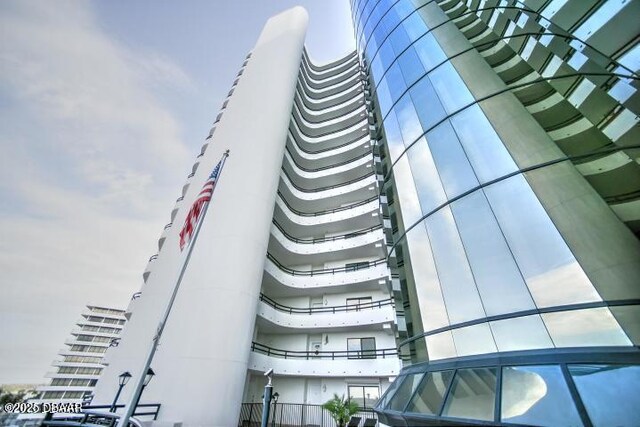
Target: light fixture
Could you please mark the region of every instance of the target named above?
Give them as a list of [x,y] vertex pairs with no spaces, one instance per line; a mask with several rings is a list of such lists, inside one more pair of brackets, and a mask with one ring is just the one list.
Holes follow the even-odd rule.
[[146,387],[154,376],[155,376],[155,372],[151,369],[153,368],[149,368],[147,371],[143,385],[144,386]]
[[121,386],[125,386],[128,382],[132,376],[128,371],[123,373],[119,376],[119,385]]

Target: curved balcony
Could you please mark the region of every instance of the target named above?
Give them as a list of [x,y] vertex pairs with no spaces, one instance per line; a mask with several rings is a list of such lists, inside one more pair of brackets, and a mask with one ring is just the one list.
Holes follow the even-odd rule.
[[372,144],[370,136],[367,134],[357,136],[354,140],[348,141],[342,145],[324,150],[317,150],[311,151],[299,146],[295,140],[293,135],[289,132],[286,148],[289,153],[298,165],[305,168],[317,168],[330,167],[345,157],[354,157],[363,152],[370,152]]
[[280,192],[279,196],[276,200],[276,208],[274,212],[274,218],[283,225],[292,233],[299,235],[312,235],[320,233],[337,233],[355,227],[365,228],[379,224],[378,212],[380,207],[378,197],[374,196],[364,200],[337,208],[312,213],[308,213],[295,210],[283,197]]
[[377,183],[375,174],[372,172],[368,174],[340,184],[312,189],[303,188],[294,184],[288,176],[284,169],[281,174],[281,178],[280,191],[291,206],[298,210],[308,210],[315,211],[326,210],[346,204],[353,203],[373,197],[377,194]]
[[294,100],[304,118],[311,122],[321,122],[329,119],[333,119],[339,117],[348,112],[360,106],[364,106],[364,97],[361,91],[353,91],[350,97],[331,106],[320,108],[314,108],[303,100],[303,96],[297,91]]
[[370,377],[383,377],[396,376],[400,370],[400,363],[395,348],[361,351],[291,351],[272,348],[253,341],[251,355],[249,361],[249,369],[261,372],[273,368],[276,375],[314,376],[331,376],[340,377],[361,376],[365,374]]
[[302,76],[304,76],[305,80],[311,84],[316,85],[330,84],[338,80],[344,80],[354,73],[354,70],[360,70],[360,65],[358,61],[354,61],[343,65],[332,70],[328,70],[324,75],[319,76],[312,72],[310,72],[308,67],[304,65],[300,67]]
[[274,221],[271,231],[271,238],[269,244],[269,252],[278,259],[286,260],[288,264],[298,265],[307,264],[311,262],[320,264],[347,259],[364,258],[381,258],[384,254],[383,244],[385,239],[385,235],[381,223],[368,228],[351,232],[346,234],[319,238],[298,238],[288,234],[281,225]]
[[337,74],[320,80],[316,80],[308,76],[304,69],[301,70],[300,75],[302,81],[307,88],[315,92],[321,92],[329,88],[337,86],[352,80],[361,74],[361,70],[359,64],[355,63],[348,68]]
[[285,153],[285,162],[283,162],[283,167],[287,172],[288,176],[294,181],[296,185],[306,188],[313,188],[337,185],[343,182],[352,180],[364,175],[372,170],[373,156],[371,150],[363,152],[351,157],[343,156],[344,160],[335,163],[331,165],[316,167],[318,168],[308,168],[298,165],[293,158],[287,146]]
[[341,266],[341,267],[304,270],[297,270],[286,266],[281,263],[272,255],[268,253],[263,278],[263,291],[274,297],[284,296],[291,297],[304,295],[309,296],[344,292],[387,289],[387,284],[390,273],[385,258],[365,261],[354,267]]
[[391,325],[395,320],[394,302],[391,298],[355,305],[311,307],[303,308],[285,306],[271,299],[265,295],[261,294],[257,313],[260,331],[268,333],[271,329],[280,332],[284,329],[299,333],[319,333],[344,329],[349,331],[354,327],[364,328],[371,331],[384,329],[384,325]]
[[150,257],[148,262],[143,273],[143,280],[146,284],[146,282],[151,272],[153,263],[158,257],[160,255],[156,254],[155,254]]
[[293,103],[292,116],[305,135],[312,136],[323,135],[332,132],[336,132],[363,120],[368,115],[364,105],[356,102],[352,105],[345,107],[344,114],[337,114],[337,117],[321,119],[313,116],[313,113],[305,115],[296,102]]
[[312,63],[308,56],[306,49],[303,52],[302,61],[302,65],[310,75],[317,79],[323,79],[329,76],[333,73],[340,72],[350,67],[355,63],[359,63],[356,51],[349,54],[344,57],[329,63],[319,66]]
[[300,95],[300,98],[306,107],[313,110],[330,107],[343,102],[353,97],[357,94],[363,94],[364,90],[364,87],[360,79],[351,81],[336,87],[321,94],[310,92],[304,83],[300,81],[295,91]]
[[310,85],[301,72],[298,80],[301,84],[299,86],[308,98],[316,99],[317,100],[343,92],[357,84],[361,84],[362,80],[362,75],[360,71],[354,69],[354,72],[350,74],[347,78],[340,79],[339,81],[334,81],[332,84],[321,87],[323,88],[313,87],[316,85]]
[[289,128],[294,140],[302,150],[313,152],[322,151],[335,148],[344,145],[364,136],[369,136],[369,128],[368,119],[365,117],[357,122],[341,130],[320,135],[314,136],[307,135],[299,126],[296,120],[291,119]]

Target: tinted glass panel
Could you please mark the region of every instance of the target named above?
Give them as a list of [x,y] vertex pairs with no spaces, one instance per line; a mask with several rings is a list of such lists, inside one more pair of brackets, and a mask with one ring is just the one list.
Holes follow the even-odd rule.
[[502,373],[502,391],[501,420],[506,422],[546,426],[556,426],[560,425],[581,426],[582,422],[574,404],[559,366],[523,366],[521,367],[504,367]]
[[426,373],[424,379],[420,384],[416,393],[407,408],[407,412],[414,412],[424,414],[438,415],[444,396],[453,376],[453,371],[444,371],[440,372],[432,372]]
[[492,421],[494,417],[496,382],[496,368],[480,368],[478,369],[470,369],[458,370],[455,377],[442,414],[444,416]]
[[420,373],[421,374],[414,374],[406,376],[405,379],[391,399],[389,404],[388,409],[399,411],[402,411],[412,395],[424,374]]
[[640,425],[640,394],[637,389],[640,382],[640,366],[592,365],[570,365],[569,370],[590,418],[594,426],[633,426]]

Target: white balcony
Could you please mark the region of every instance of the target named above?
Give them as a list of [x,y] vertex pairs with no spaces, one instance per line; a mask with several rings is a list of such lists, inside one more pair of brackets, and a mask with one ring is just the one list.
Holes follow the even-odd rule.
[[302,265],[312,262],[318,264],[347,259],[362,258],[369,258],[378,259],[384,257],[384,231],[380,225],[360,231],[355,231],[342,235],[314,239],[299,239],[290,235],[285,235],[282,227],[272,224],[271,237],[269,245],[269,252],[279,260],[289,265]]
[[343,159],[356,156],[364,152],[370,152],[371,148],[371,140],[369,135],[365,134],[356,139],[341,146],[320,151],[312,151],[314,152],[303,151],[294,140],[294,136],[289,131],[287,145],[292,156],[297,163],[304,167],[311,168],[325,167],[336,163]]
[[300,84],[304,86],[306,91],[316,98],[322,98],[320,97],[330,96],[331,92],[337,88],[342,87],[340,86],[348,85],[348,87],[352,87],[356,85],[361,85],[361,73],[356,72],[349,76],[337,79],[330,82],[330,84],[319,89],[314,88],[307,83],[304,78],[298,80]]
[[333,81],[342,80],[357,69],[359,69],[359,62],[354,62],[353,64],[337,73],[338,74],[333,74],[334,70],[338,69],[344,65],[341,65],[333,69],[327,70],[322,73],[324,74],[318,75],[316,74],[312,76],[305,67],[301,67],[302,72],[304,73],[306,78],[313,83],[317,84],[321,84]]
[[334,208],[344,204],[353,203],[367,199],[377,195],[377,187],[376,176],[372,174],[343,185],[330,187],[316,191],[305,191],[295,187],[287,176],[283,172],[281,175],[281,181],[280,190],[289,203],[295,210],[316,211]]
[[273,296],[321,295],[329,293],[355,292],[369,290],[387,290],[387,283],[390,275],[386,262],[381,262],[372,266],[351,271],[347,271],[343,268],[334,271],[327,270],[323,273],[299,272],[294,275],[279,268],[270,258],[265,261],[265,273],[263,277],[263,289],[266,294]]
[[315,312],[309,309],[310,313],[293,313],[285,312],[286,308],[278,305],[277,308],[267,302],[269,300],[264,300],[259,303],[257,313],[260,330],[266,332],[287,330],[300,333],[319,333],[340,330],[351,330],[355,327],[364,328],[368,330],[382,330],[384,324],[389,325],[395,322],[395,310],[391,300],[384,301],[384,305],[356,310],[354,309],[348,311],[343,307],[339,307],[337,311]]
[[[311,122],[306,119],[298,107],[297,103],[294,103],[293,110],[293,114],[295,114],[301,125],[309,129],[318,129],[329,128],[334,125],[349,121],[349,119],[357,117],[361,118],[366,116],[366,110],[363,105],[355,108],[345,114],[338,117],[320,122]],[[318,113],[309,110],[308,111],[307,115],[314,116]],[[356,106],[359,104],[355,103],[353,104]]]
[[362,94],[358,92],[354,92],[350,97],[345,100],[328,107],[321,108],[315,109],[309,109],[305,103],[299,91],[297,91],[295,96],[302,106],[303,110],[307,115],[320,116],[335,112],[357,104],[364,105],[364,102],[360,102],[363,98]]
[[276,357],[252,351],[249,360],[249,369],[261,373],[273,368],[275,375],[287,376],[328,377],[360,377],[364,375],[368,377],[388,377],[397,376],[400,370],[400,362],[396,355],[390,355],[384,358],[368,359],[350,359],[342,357],[333,359],[329,358],[287,358]]
[[297,164],[287,150],[283,167],[294,183],[302,188],[318,188],[332,186],[358,178],[372,171],[373,159],[370,151],[361,152],[351,157],[345,156],[344,161],[337,161],[335,166],[329,165],[319,168],[305,168]]
[[366,116],[363,119],[344,129],[324,135],[314,137],[306,135],[303,130],[301,130],[295,120],[290,120],[294,130],[293,134],[298,141],[309,144],[309,147],[316,145],[316,149],[321,149],[324,147],[317,147],[322,143],[339,139],[341,137],[360,131],[363,133],[368,131]]

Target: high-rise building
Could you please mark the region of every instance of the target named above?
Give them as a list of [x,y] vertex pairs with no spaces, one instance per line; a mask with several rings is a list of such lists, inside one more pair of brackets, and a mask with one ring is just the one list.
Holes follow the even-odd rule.
[[[161,403],[158,420],[195,425],[236,425],[242,404],[260,403],[265,384],[264,371],[274,369],[274,390],[279,396],[279,417],[288,417],[284,403],[296,404],[297,413],[306,423],[318,425],[329,418],[319,407],[335,394],[349,396],[373,417],[372,407],[401,370],[396,347],[396,306],[391,294],[391,280],[386,258],[387,237],[379,197],[380,159],[375,155],[360,60],[355,52],[324,67],[312,64],[303,47],[307,16],[303,8],[294,8],[270,19],[237,76],[186,183],[159,243],[160,251],[151,258],[140,295],[127,310],[131,315],[120,343],[101,378],[93,403],[108,403],[117,391],[117,376],[126,371],[138,376],[187,250],[182,253],[177,240],[189,208],[224,151],[230,148],[230,156],[225,162],[157,352],[151,365],[156,375],[142,395],[141,403]],[[256,421],[260,412],[245,407],[244,414]],[[132,386],[124,387],[121,402],[131,394]]]
[[29,400],[33,403],[79,403],[91,395],[104,366],[104,359],[105,353],[109,347],[117,345],[117,341],[126,321],[124,310],[92,305],[88,305],[76,322],[76,326],[71,332],[71,338],[65,341],[65,347],[59,351],[60,358],[53,362],[54,371],[47,373],[47,377],[52,379],[48,385],[38,387],[38,397]]
[[[141,401],[162,404],[158,420],[193,425],[235,425],[243,402],[260,402],[264,381],[262,372],[273,368],[280,402],[312,406],[344,392],[364,408],[375,405],[382,421],[390,425],[476,424],[579,425],[637,425],[640,331],[640,166],[638,162],[638,2],[585,0],[515,1],[353,0],[352,9],[358,52],[323,66],[312,64],[303,47],[308,17],[297,7],[270,19],[242,67],[196,161],[147,268],[140,296],[129,305],[130,321],[98,384],[95,403],[109,403],[118,388],[118,375],[127,371],[139,377],[185,256],[178,246],[178,233],[201,186],[226,149],[232,150],[220,177],[152,365],[156,375]],[[310,412],[302,417],[307,424],[320,425]],[[123,400],[133,391],[125,386]]]
[[640,285],[640,164],[638,112],[640,2],[563,0],[543,1],[353,0],[352,8],[358,48],[368,80],[384,171],[382,191],[387,196],[393,233],[392,271],[398,275],[407,328],[398,348],[407,365],[377,407],[384,421],[392,425],[503,423],[534,425],[638,425],[638,394],[633,391],[639,379]]

